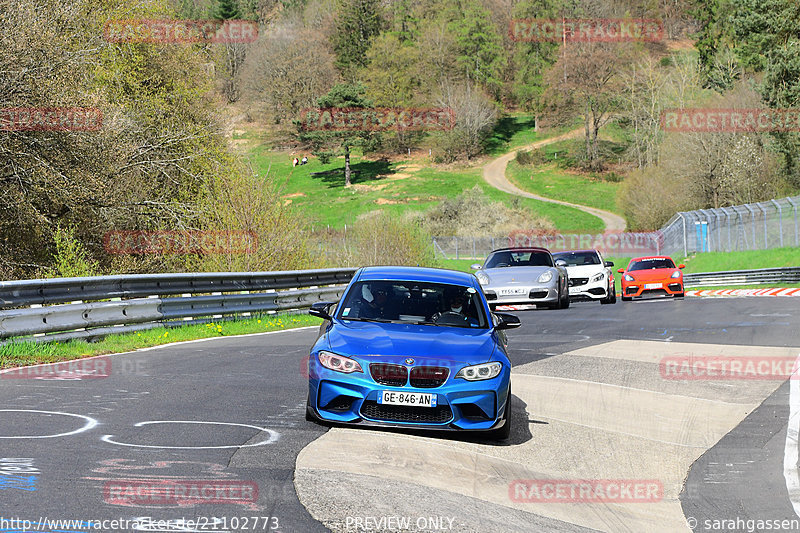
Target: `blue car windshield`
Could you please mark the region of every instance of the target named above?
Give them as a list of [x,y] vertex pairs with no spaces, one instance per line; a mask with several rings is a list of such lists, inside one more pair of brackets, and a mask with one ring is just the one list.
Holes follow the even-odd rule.
[[483,268],[485,269],[494,268],[520,266],[543,266],[550,267],[554,266],[552,258],[548,252],[536,251],[507,251],[498,251],[493,253],[487,258]]
[[488,322],[481,297],[475,288],[449,284],[415,281],[377,280],[354,283],[338,307],[337,319],[346,320],[423,324],[437,326],[472,328],[488,328]]

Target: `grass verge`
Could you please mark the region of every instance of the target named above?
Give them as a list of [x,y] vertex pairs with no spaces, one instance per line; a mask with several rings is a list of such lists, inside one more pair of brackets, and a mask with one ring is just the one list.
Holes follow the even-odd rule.
[[100,355],[125,352],[176,342],[206,338],[221,337],[290,329],[308,326],[318,326],[322,320],[306,314],[297,315],[266,315],[248,319],[170,328],[161,327],[139,332],[109,336],[97,342],[87,342],[83,340],[72,340],[65,342],[36,343],[28,341],[0,346],[0,369],[43,363],[66,361]]
[[620,184],[580,174],[565,172],[553,164],[524,166],[513,160],[507,166],[507,176],[512,183],[523,190],[544,197],[597,208],[616,213],[620,213],[617,203],[617,195]]

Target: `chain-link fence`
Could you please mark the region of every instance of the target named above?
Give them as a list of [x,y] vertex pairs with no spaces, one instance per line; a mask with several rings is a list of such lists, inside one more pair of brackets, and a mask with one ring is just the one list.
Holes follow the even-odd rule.
[[767,249],[788,246],[800,246],[800,225],[798,221],[798,208],[800,204],[800,196],[743,205],[676,213],[662,229],[655,232],[606,232],[601,234],[549,233],[536,230],[529,231],[517,230],[508,235],[491,237],[463,236],[433,236],[433,246],[436,257],[448,259],[469,259],[482,260],[494,249],[510,246],[540,246],[555,251],[582,249],[597,249],[609,256],[622,257],[659,254],[685,256],[693,252]]
[[798,206],[800,206],[800,195],[781,199],[729,207],[680,212],[673,216],[661,230],[663,244],[662,249],[664,254],[685,256],[693,252],[768,249],[789,246],[800,246],[800,226],[798,222]]

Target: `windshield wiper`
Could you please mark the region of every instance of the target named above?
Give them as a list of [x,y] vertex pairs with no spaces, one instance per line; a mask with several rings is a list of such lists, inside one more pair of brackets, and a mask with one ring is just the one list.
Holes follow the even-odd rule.
[[368,322],[391,323],[392,321],[388,319],[376,318],[354,317],[343,317],[342,320],[361,321]]

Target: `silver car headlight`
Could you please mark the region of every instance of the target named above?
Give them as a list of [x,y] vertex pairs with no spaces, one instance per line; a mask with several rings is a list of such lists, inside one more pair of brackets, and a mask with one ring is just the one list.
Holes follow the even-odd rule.
[[595,275],[590,279],[590,283],[598,282],[599,281],[603,279],[605,275],[603,272],[602,272]]
[[458,371],[455,378],[461,378],[470,381],[474,381],[491,379],[499,375],[502,369],[502,363],[498,362],[492,362],[465,367]]
[[475,273],[475,275],[481,285],[487,285],[491,282],[490,281],[489,277],[484,272],[480,272],[480,271]]
[[539,283],[546,283],[552,280],[553,276],[552,271],[548,270],[540,275],[537,281]]

